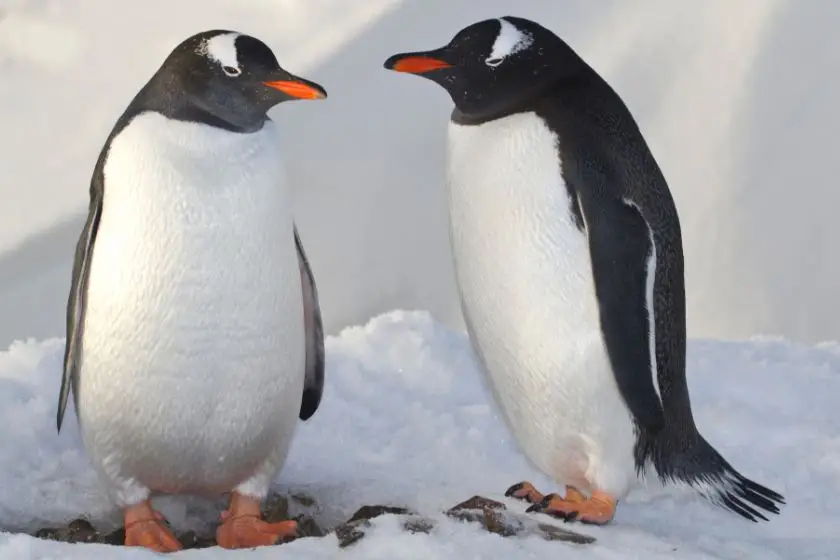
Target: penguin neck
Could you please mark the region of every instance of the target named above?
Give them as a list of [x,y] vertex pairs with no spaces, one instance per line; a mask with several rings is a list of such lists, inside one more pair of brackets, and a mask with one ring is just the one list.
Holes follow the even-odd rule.
[[212,110],[208,105],[187,94],[176,76],[162,74],[154,76],[132,101],[127,112],[135,115],[147,111],[152,111],[161,114],[169,119],[186,122],[204,124],[227,131],[246,134],[260,131],[268,119],[268,115],[264,113],[245,119],[238,123],[222,117]]
[[456,105],[453,109],[450,119],[454,123],[460,125],[479,125],[504,118],[515,114],[528,112],[533,110],[535,105],[531,97],[523,99],[519,99],[479,111],[466,111],[460,108]]
[[[562,84],[571,78],[561,76],[545,77],[540,81],[520,86],[503,98],[498,98],[493,102],[471,103],[466,101],[456,102],[450,118],[453,123],[461,125],[479,125],[504,118],[515,114],[531,112],[538,108],[546,97],[557,91]],[[462,97],[450,92],[450,96],[454,99]]]

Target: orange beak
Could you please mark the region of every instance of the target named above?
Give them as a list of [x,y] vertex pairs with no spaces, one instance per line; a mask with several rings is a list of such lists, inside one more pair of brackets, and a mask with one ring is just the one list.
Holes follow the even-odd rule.
[[324,91],[310,85],[295,81],[287,80],[281,80],[279,81],[267,81],[262,83],[267,86],[276,89],[294,98],[312,100],[323,99],[327,97]]
[[442,60],[426,56],[407,56],[405,57],[389,61],[390,64],[386,65],[389,69],[399,72],[418,74],[441,69],[451,68],[452,65]]

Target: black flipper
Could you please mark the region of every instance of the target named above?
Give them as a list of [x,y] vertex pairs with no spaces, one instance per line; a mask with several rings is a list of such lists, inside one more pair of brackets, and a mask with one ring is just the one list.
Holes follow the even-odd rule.
[[[649,333],[654,326],[650,324],[647,306],[648,260],[655,255],[650,230],[645,220],[635,207],[604,194],[590,204],[582,203],[582,212],[588,237],[595,288],[599,305],[601,327],[607,351],[619,390],[635,421],[650,434],[657,434],[664,427],[664,416],[661,401],[654,384],[655,352],[651,352]],[[663,288],[659,280],[654,287]]]
[[85,225],[77,243],[72,274],[71,288],[68,300],[66,316],[66,339],[63,366],[63,374],[58,401],[57,418],[57,430],[60,431],[71,389],[75,392],[82,356],[82,341],[90,264],[102,211],[103,199],[103,190],[101,165],[98,165],[91,183],[89,210]]
[[[638,473],[652,463],[661,481],[679,481],[690,485],[707,499],[748,519],[765,519],[759,510],[778,514],[783,496],[742,476],[699,434],[693,418],[686,376],[686,307],[682,235],[677,208],[666,181],[631,114],[614,90],[590,69],[589,75],[558,84],[556,94],[545,97],[537,106],[537,111],[557,134],[563,177],[572,200],[573,221],[587,234],[600,313],[602,331],[618,388],[637,425],[635,460]],[[652,248],[656,248],[653,293],[655,348],[650,350],[647,264]]]
[[[656,261],[674,253],[666,250],[653,252],[655,238],[635,203],[605,197],[583,210],[588,234],[596,292],[599,300],[602,331],[619,389],[635,420],[644,429],[640,439],[643,443],[637,467],[650,455],[661,481],[680,481],[688,484],[709,501],[754,522],[768,519],[761,511],[779,514],[778,504],[785,504],[783,496],[741,475],[697,432],[688,409],[681,412],[682,427],[663,425],[666,414],[676,419],[675,408],[690,407],[687,393],[674,399],[676,385],[656,359],[657,349],[664,346],[659,336],[652,347],[648,336],[650,325],[647,303],[648,262],[652,265],[654,275],[653,300],[657,335],[669,321],[663,316],[672,313],[667,305],[666,282]],[[669,381],[669,386],[660,399],[653,386],[654,375],[662,381]]]
[[303,293],[304,311],[304,320],[306,343],[306,355],[304,387],[299,418],[305,421],[312,417],[317,410],[322,398],[325,374],[325,362],[324,339],[322,321],[316,285],[297,230],[295,225],[294,236],[298,259]]

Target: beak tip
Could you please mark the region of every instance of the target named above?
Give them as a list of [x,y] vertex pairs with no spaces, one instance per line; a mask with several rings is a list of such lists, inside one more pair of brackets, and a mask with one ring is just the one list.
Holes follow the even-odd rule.
[[395,67],[401,55],[393,55],[386,59],[384,63],[383,62],[383,67],[387,70],[395,70]]

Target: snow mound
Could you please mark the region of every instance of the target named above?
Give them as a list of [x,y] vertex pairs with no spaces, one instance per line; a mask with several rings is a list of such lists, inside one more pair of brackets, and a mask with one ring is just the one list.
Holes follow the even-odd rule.
[[[281,491],[306,493],[322,507],[315,518],[325,526],[346,518],[363,504],[401,504],[440,521],[429,535],[402,533],[396,518],[376,518],[367,538],[341,551],[334,536],[304,539],[248,555],[254,560],[284,558],[519,558],[571,554],[576,558],[716,559],[835,559],[840,548],[840,501],[828,499],[840,491],[840,423],[835,412],[840,404],[840,345],[823,345],[810,348],[772,339],[736,343],[694,340],[689,345],[689,377],[696,418],[706,438],[745,475],[784,494],[788,503],[770,523],[754,524],[712,506],[690,492],[651,484],[639,488],[619,508],[614,523],[606,527],[577,526],[573,529],[597,538],[593,545],[576,545],[544,541],[538,538],[501,538],[472,525],[444,519],[438,512],[476,493],[505,502],[512,511],[523,512],[526,506],[501,497],[508,485],[526,478],[549,492],[554,486],[523,459],[484,390],[465,335],[439,325],[425,312],[393,311],[327,339],[327,384],[322,407],[310,422],[301,424],[288,462],[277,482]],[[85,516],[100,526],[114,525],[120,518],[87,462],[71,407],[61,434],[56,434],[54,422],[63,340],[17,342],[0,355],[0,449],[0,526],[10,533],[0,533],[0,560],[33,558],[98,559],[152,558],[156,555],[142,550],[42,541],[21,533]],[[175,526],[193,523],[194,510],[188,500],[168,498],[159,505]],[[181,551],[175,557],[212,558],[237,554],[215,549]]]

